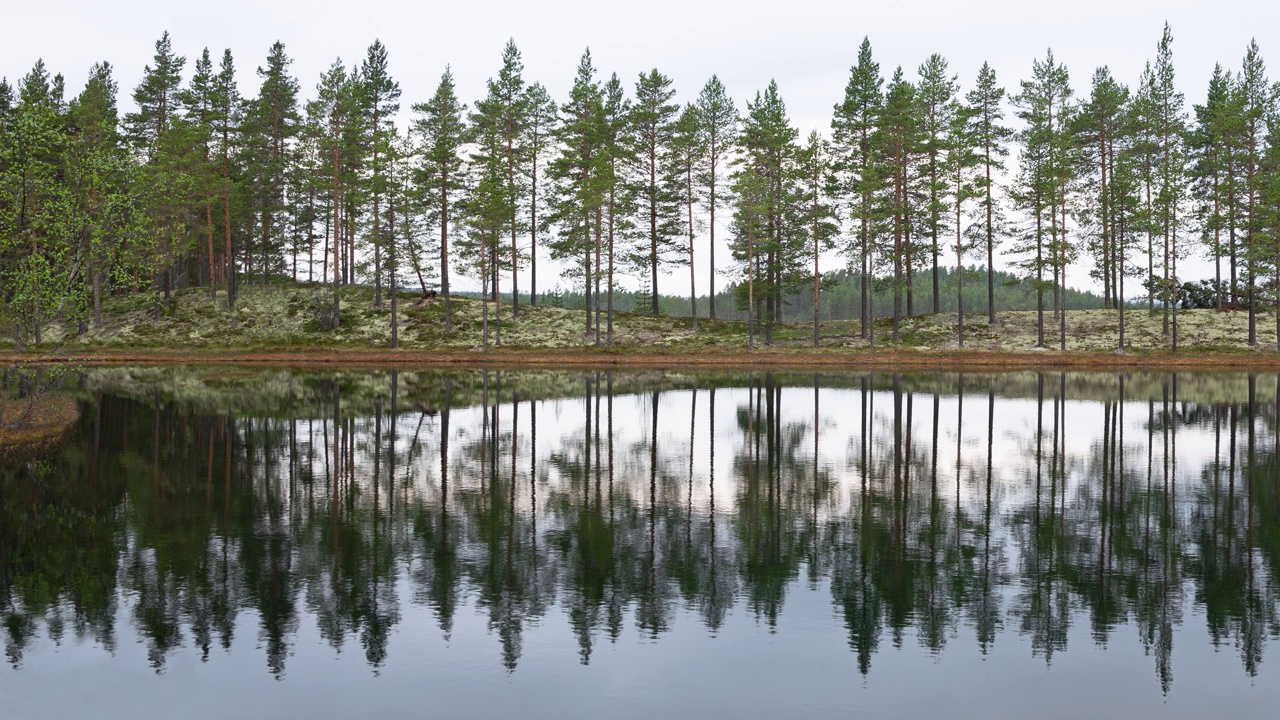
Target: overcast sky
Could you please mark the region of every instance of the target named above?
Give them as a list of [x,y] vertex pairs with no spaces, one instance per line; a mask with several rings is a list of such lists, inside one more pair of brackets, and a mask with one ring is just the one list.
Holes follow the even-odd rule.
[[258,83],[254,73],[274,40],[284,42],[305,96],[310,97],[321,72],[338,56],[349,64],[362,58],[372,40],[379,37],[388,48],[392,75],[401,83],[403,107],[430,97],[446,64],[451,64],[461,97],[470,103],[484,94],[484,81],[498,70],[502,45],[512,36],[523,54],[526,80],[542,82],[559,101],[566,95],[583,49],[588,46],[603,77],[614,71],[631,87],[638,73],[654,67],[673,78],[680,101],[691,100],[712,73],[718,74],[740,105],[774,78],[803,137],[811,128],[828,129],[832,106],[840,100],[861,39],[866,35],[886,77],[901,64],[912,78],[919,63],[933,51],[943,54],[966,91],[983,61],[991,62],[1001,83],[1013,91],[1048,48],[1068,67],[1077,95],[1085,94],[1093,69],[1106,63],[1123,82],[1132,83],[1153,54],[1165,20],[1172,24],[1177,81],[1190,105],[1200,102],[1215,62],[1236,70],[1251,37],[1255,37],[1271,67],[1280,67],[1280,4],[1273,0],[1165,1],[1081,0],[1050,4],[1031,0],[882,2],[650,0],[625,4],[571,0],[477,0],[443,3],[390,0],[278,2],[233,0],[219,2],[64,0],[18,3],[5,9],[0,74],[16,81],[39,58],[66,76],[69,96],[79,91],[92,63],[105,59],[114,65],[124,109],[160,34],[168,29],[177,52],[188,57],[188,75],[195,58],[206,45],[216,57],[228,46],[236,57],[242,93],[255,95]]

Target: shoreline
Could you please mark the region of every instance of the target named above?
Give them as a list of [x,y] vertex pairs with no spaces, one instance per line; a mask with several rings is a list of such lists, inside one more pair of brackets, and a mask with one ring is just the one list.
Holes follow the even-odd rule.
[[1122,354],[1092,351],[902,350],[793,349],[665,351],[608,350],[591,348],[547,349],[518,349],[497,348],[488,352],[448,350],[332,349],[282,349],[203,351],[196,349],[119,349],[52,354],[0,352],[0,363],[52,364],[68,360],[94,366],[129,365],[237,365],[322,368],[340,366],[484,367],[666,368],[746,369],[765,368],[840,370],[891,369],[952,371],[1061,370],[1218,370],[1229,369],[1280,370],[1280,353],[1261,351],[1138,351]]

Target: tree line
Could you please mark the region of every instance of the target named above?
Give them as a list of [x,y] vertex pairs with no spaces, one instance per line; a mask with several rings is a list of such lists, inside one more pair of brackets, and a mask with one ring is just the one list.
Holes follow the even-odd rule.
[[[857,316],[861,294],[860,277],[848,269],[823,272],[820,282],[819,317],[823,323]],[[942,313],[955,313],[957,306],[957,282],[965,307],[982,307],[988,300],[985,267],[969,262],[962,271],[963,277],[952,267],[940,268],[939,306]],[[1036,309],[1035,285],[1012,272],[996,269],[993,284],[995,306],[1003,311],[1030,311]],[[801,288],[783,294],[781,320],[787,323],[804,323],[812,320],[812,288]],[[719,304],[718,318],[730,321],[746,321],[746,309],[737,305],[736,286],[730,283],[714,296]],[[586,299],[580,291],[560,289],[541,293],[537,301],[545,305],[581,310]],[[620,312],[643,313],[651,301],[649,293],[621,289],[615,292],[615,309]],[[1066,305],[1069,310],[1103,308],[1102,295],[1068,287]],[[689,297],[663,295],[660,299],[660,313],[672,317],[690,317],[694,306]],[[892,288],[872,284],[869,291],[873,294],[877,318],[890,318],[892,309]],[[1209,303],[1202,297],[1189,295],[1186,288],[1179,288],[1179,300],[1182,307],[1206,307]],[[916,289],[915,301],[929,308],[932,304],[932,288],[927,283]],[[823,327],[824,338],[843,331],[842,327]],[[704,308],[709,298],[701,293],[695,301]]]
[[[686,273],[692,321],[724,315],[724,288],[749,319],[751,345],[770,342],[790,296],[811,295],[816,345],[826,274],[858,278],[855,333],[874,346],[877,290],[888,293],[894,342],[903,316],[940,311],[944,269],[985,264],[986,302],[964,303],[965,272],[955,273],[956,332],[962,346],[965,310],[996,319],[996,258],[1005,259],[1035,290],[1039,345],[1066,344],[1064,298],[1069,280],[1100,284],[1105,307],[1119,309],[1122,350],[1126,301],[1142,296],[1149,311],[1161,311],[1171,347],[1178,347],[1179,259],[1205,254],[1213,263],[1212,306],[1249,312],[1249,343],[1256,344],[1257,308],[1280,305],[1280,87],[1268,80],[1257,43],[1251,41],[1238,71],[1216,66],[1203,103],[1189,111],[1175,84],[1171,30],[1166,24],[1154,57],[1131,88],[1101,66],[1077,100],[1067,68],[1049,50],[1011,93],[985,63],[966,93],[944,57],[933,53],[911,74],[900,66],[886,77],[864,38],[827,133],[800,134],[774,81],[740,106],[714,74],[686,104],[678,103],[671,79],[654,68],[627,85],[615,72],[605,79],[586,50],[567,97],[557,101],[542,84],[525,79],[520,50],[509,40],[482,99],[464,104],[447,67],[432,97],[411,105],[407,126],[400,127],[401,93],[380,40],[355,65],[335,59],[306,101],[283,44],[276,42],[259,68],[256,98],[240,92],[233,54],[201,52],[190,73],[165,32],[131,97],[136,110],[120,115],[112,66],[95,64],[81,93],[68,100],[65,80],[39,62],[15,84],[0,80],[0,304],[17,344],[42,343],[42,329],[55,319],[82,329],[100,321],[104,295],[150,292],[157,318],[175,288],[199,287],[224,298],[231,323],[240,286],[289,280],[332,284],[336,328],[340,285],[371,284],[376,309],[390,308],[393,347],[398,344],[398,292],[406,284],[443,296],[445,330],[451,329],[450,288],[460,274],[479,283],[484,302],[483,344],[502,343],[503,296],[513,317],[539,300],[538,268],[553,260],[584,300],[583,330],[596,344],[611,345],[616,292],[638,284],[655,316],[672,272]],[[721,228],[730,254],[715,257]]]

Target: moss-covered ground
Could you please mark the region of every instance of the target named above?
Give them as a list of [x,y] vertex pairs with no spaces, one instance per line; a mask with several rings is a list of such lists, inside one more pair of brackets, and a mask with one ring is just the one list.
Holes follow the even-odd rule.
[[[234,353],[288,353],[302,356],[327,352],[374,352],[391,346],[391,315],[388,301],[375,310],[372,288],[350,287],[339,289],[340,324],[331,328],[333,291],[320,285],[247,286],[241,292],[234,312],[228,310],[224,293],[212,298],[205,289],[179,290],[157,308],[149,294],[107,298],[100,323],[90,323],[82,334],[77,327],[53,323],[44,327],[44,344],[26,352]],[[457,297],[451,299],[452,327],[446,331],[444,302],[419,306],[413,293],[399,296],[399,340],[401,349],[422,355],[481,352],[487,308],[489,347],[512,359],[522,351],[592,353],[607,342],[607,326],[588,331],[585,311],[523,304],[515,317],[509,305]],[[619,313],[614,316],[611,356],[724,356],[744,353],[749,345],[745,322],[699,319],[696,331],[691,318],[657,317]],[[1276,353],[1275,314],[1268,311],[1257,314],[1257,344],[1248,344],[1248,312],[1179,311],[1179,352],[1191,356],[1224,355],[1258,358]],[[964,351],[1039,356],[1060,354],[1062,326],[1050,311],[1045,313],[1043,345],[1038,337],[1036,312],[1002,312],[989,324],[985,314],[966,314]],[[943,313],[902,318],[895,342],[890,318],[880,318],[875,322],[874,347],[878,354],[954,354],[961,349],[956,336],[956,315]],[[1074,354],[1114,354],[1118,346],[1119,314],[1116,310],[1076,310],[1065,314],[1065,350]],[[1165,330],[1166,314],[1135,309],[1126,312],[1126,354],[1168,354],[1172,349],[1172,333]],[[813,326],[806,323],[776,323],[768,334],[759,326],[754,340],[758,352],[812,354]],[[822,357],[857,357],[873,349],[871,338],[862,338],[854,321],[823,322],[819,328]],[[0,327],[0,351],[12,355],[16,347]]]

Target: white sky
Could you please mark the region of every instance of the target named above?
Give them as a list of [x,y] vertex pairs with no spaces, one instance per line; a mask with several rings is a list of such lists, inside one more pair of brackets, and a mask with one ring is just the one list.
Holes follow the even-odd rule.
[[[401,84],[403,107],[430,97],[446,64],[452,65],[460,96],[469,103],[482,96],[485,80],[497,71],[503,43],[512,36],[523,53],[526,81],[541,81],[559,101],[568,93],[582,49],[589,45],[603,78],[616,71],[629,87],[639,73],[654,67],[673,78],[681,102],[693,99],[710,74],[718,73],[739,105],[774,78],[803,137],[811,128],[828,129],[832,106],[840,100],[861,39],[867,35],[886,78],[900,63],[913,78],[917,66],[933,51],[944,55],[966,91],[983,61],[989,61],[1011,94],[1048,47],[1068,66],[1077,95],[1085,94],[1094,68],[1106,63],[1121,81],[1134,83],[1146,60],[1152,58],[1165,20],[1172,24],[1178,84],[1187,97],[1187,110],[1201,100],[1215,61],[1235,70],[1251,37],[1257,38],[1264,57],[1280,68],[1280,4],[1263,0],[1131,2],[1124,0],[1077,0],[1061,5],[1012,0],[980,3],[942,0],[837,2],[813,0],[758,1],[662,0],[622,4],[573,0],[477,0],[453,3],[389,1],[356,3],[321,0],[290,2],[230,0],[208,5],[156,0],[65,0],[55,3],[14,3],[5,10],[0,46],[0,75],[16,81],[42,56],[51,70],[66,75],[69,95],[78,92],[92,63],[106,59],[115,67],[124,109],[161,32],[169,29],[177,52],[188,57],[188,74],[202,48],[209,47],[216,59],[229,46],[239,66],[241,92],[255,94],[259,82],[253,73],[275,39],[284,42],[305,97],[310,97],[321,72],[338,56],[349,64],[359,60],[375,37],[388,46],[392,74]],[[1207,263],[1185,263],[1183,277],[1212,273]],[[686,270],[662,290],[688,287]],[[699,292],[705,291],[705,272],[698,272]],[[1071,271],[1083,279],[1082,265]]]

